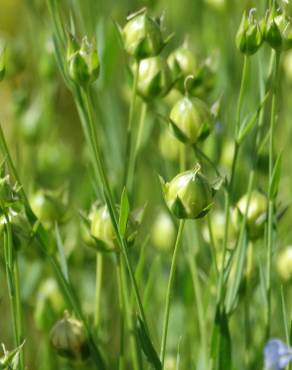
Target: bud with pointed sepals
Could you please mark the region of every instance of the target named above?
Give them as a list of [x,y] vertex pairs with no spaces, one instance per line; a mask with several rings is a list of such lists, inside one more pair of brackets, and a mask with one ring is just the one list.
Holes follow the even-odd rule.
[[0,48],[0,83],[4,78],[6,69],[5,60],[5,50],[3,47],[2,51]]
[[282,50],[283,44],[283,39],[281,30],[279,26],[280,26],[280,18],[274,16],[274,12],[271,12],[271,13],[266,22],[265,27],[265,40],[273,49],[278,50]]
[[171,53],[168,58],[168,63],[172,74],[172,78],[175,83],[175,87],[182,92],[184,91],[184,83],[185,79],[188,75],[195,74],[197,67],[197,62],[195,56],[186,44],[178,48]]
[[[265,223],[267,218],[267,212],[268,202],[267,197],[263,194],[256,190],[253,190],[250,196],[250,200],[247,214],[246,223],[248,233],[250,240],[255,240],[263,235]],[[246,194],[241,197],[236,206],[236,208],[233,214],[233,219],[236,225],[238,224],[245,214],[248,201],[248,194]]]
[[243,54],[250,55],[256,53],[262,44],[263,40],[263,36],[260,27],[259,23],[255,19],[253,14],[256,9],[251,9],[248,18],[245,11],[244,12],[240,26],[236,35],[236,43],[237,47]]
[[204,175],[200,171],[200,165],[196,165],[194,169],[180,173],[168,183],[166,183],[162,180],[163,193],[168,207],[175,216],[180,219],[197,219],[202,217],[209,212],[213,204],[213,197],[215,192],[211,185]]
[[82,322],[73,318],[66,312],[65,317],[57,322],[52,329],[50,333],[50,341],[52,346],[57,352],[60,356],[65,357],[72,360],[80,360],[78,361],[86,360],[89,356],[89,345],[85,330]]
[[121,32],[125,50],[131,56],[132,56],[138,60],[158,55],[166,43],[163,39],[161,30],[160,25],[156,20],[148,15],[146,9],[142,9],[135,13],[128,16],[126,25]]
[[82,86],[86,86],[94,82],[98,78],[100,71],[100,63],[96,46],[95,39],[91,42],[88,41],[87,37],[83,37],[82,41],[80,46],[78,42],[74,37],[75,36],[70,35],[67,50],[67,59],[69,76],[71,80],[78,84]]
[[183,142],[193,144],[201,140],[204,140],[209,134],[213,126],[213,118],[209,108],[203,101],[198,98],[193,98],[186,96],[181,99],[175,104],[170,113],[169,120],[171,129],[177,138]]
[[155,56],[142,60],[139,65],[138,91],[141,96],[146,99],[151,99],[165,96],[168,92],[171,86],[171,76],[169,68],[167,63],[163,57],[159,56]]

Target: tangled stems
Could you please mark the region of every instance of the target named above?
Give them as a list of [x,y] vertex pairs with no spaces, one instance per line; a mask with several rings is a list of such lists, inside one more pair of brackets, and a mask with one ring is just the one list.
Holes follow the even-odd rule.
[[162,370],[163,370],[164,366],[165,355],[167,338],[168,328],[169,322],[170,304],[175,274],[177,262],[178,254],[181,244],[185,220],[180,220],[174,250],[172,258],[171,266],[168,283],[165,306],[164,314],[163,329],[161,347],[160,353],[160,357],[162,365]]
[[89,145],[94,156],[94,162],[93,164],[96,170],[95,172],[97,184],[102,184],[102,188],[109,211],[116,237],[123,253],[123,255],[130,277],[133,287],[138,307],[142,318],[147,328],[147,323],[141,298],[139,292],[137,283],[134,274],[132,266],[130,262],[127,243],[120,233],[118,225],[118,219],[116,207],[115,208],[113,197],[105,171],[99,148],[93,119],[93,115],[90,98],[89,90],[87,88],[83,93],[85,105],[87,112],[80,117],[86,117],[83,127],[85,130],[85,136],[89,141]]
[[86,331],[90,346],[92,357],[96,365],[99,370],[105,370],[106,366],[99,350],[95,342],[93,334],[81,309],[79,301],[74,292],[74,290],[69,280],[65,277],[55,256],[50,253],[49,239],[45,230],[37,219],[31,208],[26,194],[19,177],[6,142],[2,127],[0,124],[0,144],[1,150],[9,166],[13,176],[20,188],[19,193],[24,204],[27,216],[36,238],[40,244],[42,252],[46,255],[53,269],[60,288],[67,305],[71,308],[77,317],[82,321]]
[[[13,247],[12,234],[11,226],[7,215],[5,213],[6,220],[6,224],[4,236],[4,254],[6,269],[7,282],[9,294],[12,316],[14,339],[15,345],[16,347],[20,346],[24,339],[23,330],[22,310],[21,305],[20,289],[18,267],[17,255],[16,255]],[[23,351],[20,351],[19,370],[24,370],[24,356]]]

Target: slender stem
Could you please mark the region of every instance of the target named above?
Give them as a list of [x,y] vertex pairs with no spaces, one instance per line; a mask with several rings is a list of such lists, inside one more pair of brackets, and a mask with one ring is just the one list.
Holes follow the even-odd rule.
[[198,276],[198,269],[196,260],[196,256],[191,254],[191,248],[189,248],[188,261],[192,277],[194,291],[195,297],[195,302],[198,319],[198,323],[199,327],[201,341],[204,354],[205,365],[207,365],[207,343],[206,320],[204,310],[203,300],[202,293]]
[[209,236],[210,241],[209,242],[212,256],[215,268],[215,271],[217,278],[219,274],[218,264],[217,261],[216,250],[216,246],[213,234],[211,217],[209,213],[207,216],[207,220]]
[[[273,239],[273,229],[274,207],[274,200],[271,196],[269,191],[268,211],[267,228],[267,288],[266,294],[267,294],[266,321],[266,337],[268,338],[270,335],[271,311],[271,271],[272,267],[271,260],[272,262]],[[280,53],[276,53],[276,62],[272,90],[271,116],[270,121],[269,153],[269,190],[271,186],[273,167],[273,153],[274,133],[274,129],[276,118],[277,106],[276,108],[277,100],[277,85],[280,57]]]
[[129,116],[127,129],[126,148],[125,165],[124,174],[124,178],[123,183],[126,188],[128,188],[129,182],[129,178],[132,159],[132,143],[133,125],[133,121],[136,102],[137,92],[138,81],[139,77],[140,61],[137,61],[135,66],[134,81],[133,80],[132,94],[130,106]]
[[137,138],[133,152],[130,157],[128,167],[129,165],[128,173],[129,171],[128,178],[128,185],[127,187],[129,191],[132,189],[136,163],[137,158],[138,154],[140,148],[143,135],[144,128],[146,116],[147,114],[147,103],[143,102],[142,103],[141,112],[138,130],[137,137]]
[[170,307],[170,303],[172,295],[172,291],[177,264],[178,254],[181,244],[185,220],[180,220],[179,225],[177,236],[174,249],[169,277],[167,290],[166,294],[166,298],[164,316],[163,329],[161,346],[160,357],[162,365],[162,370],[164,369],[164,364],[166,348],[168,329],[169,321]]
[[247,69],[248,63],[248,57],[244,55],[244,59],[242,72],[241,83],[240,87],[238,100],[237,104],[236,117],[236,129],[238,133],[238,131],[240,127],[241,119],[241,112],[243,100],[243,98],[246,86],[247,78],[247,73],[248,67]]
[[96,256],[96,287],[95,306],[95,326],[98,330],[100,323],[100,317],[101,297],[102,284],[103,266],[103,257],[102,253],[97,253]]

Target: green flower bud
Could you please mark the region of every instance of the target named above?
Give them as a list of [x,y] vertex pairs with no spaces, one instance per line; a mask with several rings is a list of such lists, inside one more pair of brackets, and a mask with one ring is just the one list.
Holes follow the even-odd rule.
[[168,160],[175,161],[177,161],[179,157],[180,147],[181,145],[185,145],[178,141],[177,138],[167,129],[166,129],[161,132],[159,139],[159,146],[160,152],[163,157],[164,158]]
[[[18,189],[16,185],[12,185],[10,180],[10,176],[8,175],[3,175],[5,176],[0,176],[0,199],[3,206],[8,207],[12,205],[18,201],[19,199],[17,192],[18,194]],[[2,168],[0,168],[0,172],[4,173],[4,168],[2,163]]]
[[40,190],[33,194],[30,200],[30,203],[33,211],[37,217],[46,227],[50,227],[56,222],[60,222],[63,220],[65,213],[65,206],[60,198],[59,194],[44,190]]
[[175,240],[176,232],[175,227],[173,221],[168,213],[164,211],[160,211],[157,216],[154,222],[151,232],[151,239],[155,247],[159,250],[163,252],[170,251],[173,246]]
[[[247,229],[250,239],[254,240],[262,236],[264,231],[264,226],[266,221],[268,204],[267,197],[263,194],[255,190],[251,192],[249,207],[247,215],[246,222]],[[248,194],[246,194],[237,202],[236,209],[234,215],[234,220],[236,224],[239,224],[239,220],[244,216],[247,205],[248,199]]]
[[57,285],[56,281],[52,278],[48,278],[42,282],[37,293],[37,298],[34,311],[34,320],[38,328],[42,330],[49,330],[53,324],[52,320],[55,312],[59,312],[64,309],[64,302]]
[[182,46],[177,49],[173,52],[172,52],[168,58],[168,62],[172,75],[173,81],[176,81],[175,86],[177,89],[183,92],[184,90],[184,82],[186,77],[190,75],[194,75],[196,71],[197,67],[197,62],[193,53],[186,46]]
[[197,98],[184,97],[175,104],[170,113],[169,119],[172,130],[177,138],[182,141],[186,143],[193,144],[200,140],[204,140],[209,134],[213,125],[213,119],[210,111],[207,105],[201,100]]
[[97,240],[105,244],[109,250],[115,250],[115,235],[109,212],[107,206],[103,206],[96,209],[95,207],[88,217],[91,222],[90,227],[90,232],[93,237]]
[[0,83],[4,78],[6,69],[5,62],[5,49],[1,49],[3,50],[0,50]]
[[[114,230],[108,209],[106,205],[97,207],[94,204],[93,208],[88,217],[89,225],[90,230],[89,231],[91,236],[97,244],[97,248],[98,248],[102,251],[113,251],[117,250],[116,236]],[[137,230],[142,220],[143,209],[137,209],[130,213],[127,226],[126,235],[127,242],[130,244],[134,241],[137,234]],[[91,246],[91,243],[88,244]]]
[[198,165],[193,169],[179,174],[168,183],[163,183],[163,189],[165,200],[171,212],[179,219],[195,219],[203,217],[211,208],[213,204],[213,198],[214,192],[209,182],[200,172],[200,166]]
[[70,317],[65,312],[65,317],[57,322],[52,329],[50,335],[50,341],[52,346],[57,352],[61,356],[73,360],[86,360],[89,356],[89,346],[88,341],[84,327],[81,321],[75,319]]
[[162,34],[160,26],[156,20],[151,17],[147,14],[146,10],[142,9],[142,10],[134,14],[130,15],[127,19],[128,21],[122,31],[122,36],[124,44],[124,48],[129,55],[134,57],[139,60],[153,56],[158,55],[162,49],[164,47],[165,43],[162,37]]
[[237,47],[243,54],[250,55],[255,54],[262,44],[263,40],[263,36],[259,25],[257,21],[253,17],[254,8],[250,12],[249,17],[247,17],[246,12],[244,12],[240,26],[236,35],[236,43]]
[[138,87],[138,91],[141,96],[147,99],[162,97],[167,94],[171,86],[171,77],[169,68],[166,62],[161,56],[149,57],[151,58],[143,59],[140,63],[139,70]]
[[277,50],[281,50],[283,46],[283,42],[282,33],[280,28],[280,24],[281,18],[270,15],[267,22],[266,23],[265,28],[266,26],[265,33],[265,40],[273,49]]
[[286,283],[292,282],[292,246],[287,246],[286,248],[281,250],[277,257],[277,261],[276,263],[277,267],[277,271],[282,281]]
[[68,71],[70,78],[76,83],[85,86],[93,82],[98,78],[100,71],[100,64],[95,42],[89,43],[87,37],[83,38],[80,46],[75,38],[71,35],[69,42],[67,50]]

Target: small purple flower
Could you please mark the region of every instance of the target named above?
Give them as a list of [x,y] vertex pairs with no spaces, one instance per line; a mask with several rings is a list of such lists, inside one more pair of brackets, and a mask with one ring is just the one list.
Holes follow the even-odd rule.
[[264,361],[265,369],[268,370],[282,370],[287,366],[290,361],[292,361],[292,348],[291,348],[285,344],[280,340],[276,339],[270,339],[266,345],[264,349]]

